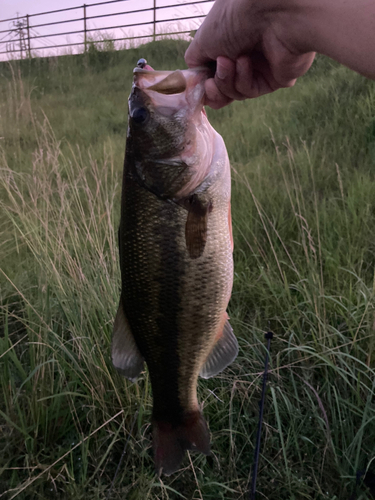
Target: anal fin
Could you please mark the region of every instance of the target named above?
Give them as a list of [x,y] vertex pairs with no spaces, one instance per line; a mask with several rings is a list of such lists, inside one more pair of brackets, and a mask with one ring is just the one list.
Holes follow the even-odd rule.
[[123,375],[134,382],[144,368],[144,359],[139,350],[136,344],[127,319],[123,310],[122,299],[120,299],[119,307],[115,319],[112,338],[112,362],[115,368]]
[[200,377],[207,379],[216,375],[225,369],[228,365],[232,363],[237,356],[238,352],[238,343],[228,319],[227,313],[225,313],[223,328],[220,330],[219,335],[212,349],[202,367],[200,373]]

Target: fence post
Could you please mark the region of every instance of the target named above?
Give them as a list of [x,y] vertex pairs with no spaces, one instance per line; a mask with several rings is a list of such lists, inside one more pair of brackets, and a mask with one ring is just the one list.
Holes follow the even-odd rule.
[[83,5],[84,13],[84,52],[87,52],[87,26],[86,9],[86,4]]
[[154,0],[153,3],[153,41],[157,40],[156,39],[156,0]]
[[27,13],[26,17],[27,25],[27,31],[28,49],[28,57],[31,58],[31,54],[30,37],[30,31],[29,20],[29,16]]
[[20,51],[19,49],[21,59],[23,59],[23,52],[22,35],[22,20],[21,22],[17,13],[17,21],[16,25],[18,29],[19,33],[19,41]]

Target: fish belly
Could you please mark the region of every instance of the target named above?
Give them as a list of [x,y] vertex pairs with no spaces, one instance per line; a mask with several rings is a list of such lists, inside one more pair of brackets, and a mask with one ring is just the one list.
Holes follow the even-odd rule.
[[187,210],[173,202],[160,199],[131,179],[127,179],[124,188],[120,233],[122,284],[122,300],[125,313],[138,348],[148,366],[154,398],[153,419],[177,426],[190,414],[198,409],[196,390],[198,374],[214,343],[228,303],[232,286],[233,267],[231,245],[228,223],[228,206],[230,194],[220,193],[220,185],[212,193],[213,205],[208,219],[207,240],[203,254],[198,258],[192,260],[186,248],[185,229]]

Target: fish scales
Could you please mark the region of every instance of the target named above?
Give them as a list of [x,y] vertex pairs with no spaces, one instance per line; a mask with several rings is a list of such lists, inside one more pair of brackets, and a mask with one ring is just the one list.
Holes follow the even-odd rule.
[[[229,221],[230,185],[229,163],[222,138],[210,128],[212,153],[210,164],[198,167],[196,158],[200,134],[192,132],[191,121],[195,115],[199,126],[211,127],[202,112],[203,91],[198,95],[195,114],[176,118],[179,108],[173,114],[169,109],[156,126],[149,124],[152,131],[157,130],[157,140],[163,143],[158,151],[156,142],[132,123],[132,115],[148,113],[147,105],[153,106],[147,120],[155,119],[157,95],[150,104],[148,91],[140,91],[136,83],[130,98],[129,134],[125,158],[119,238],[122,285],[121,301],[115,323],[112,350],[113,364],[126,376],[135,380],[145,360],[149,371],[153,395],[154,452],[157,472],[172,473],[177,469],[186,449],[196,449],[205,453],[209,453],[209,433],[198,403],[196,390],[198,377],[206,363],[220,371],[237,355],[237,344],[227,321],[226,309],[232,288],[233,267],[231,233]],[[207,173],[195,187],[190,180],[200,168],[205,168]],[[186,158],[181,158],[190,146],[192,136],[196,142],[196,149]],[[204,77],[195,72],[195,78],[203,89]],[[186,185],[190,186],[187,194],[179,195]],[[168,96],[173,111],[173,91]],[[214,347],[223,344],[224,349]],[[164,95],[161,102],[165,106]]]

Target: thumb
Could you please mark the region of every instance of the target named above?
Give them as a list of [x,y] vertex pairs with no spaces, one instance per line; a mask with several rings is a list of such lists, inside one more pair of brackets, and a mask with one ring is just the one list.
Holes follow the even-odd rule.
[[185,53],[185,61],[188,67],[192,68],[203,65],[211,60],[206,54],[204,50],[202,49],[200,41],[200,30],[199,28]]

